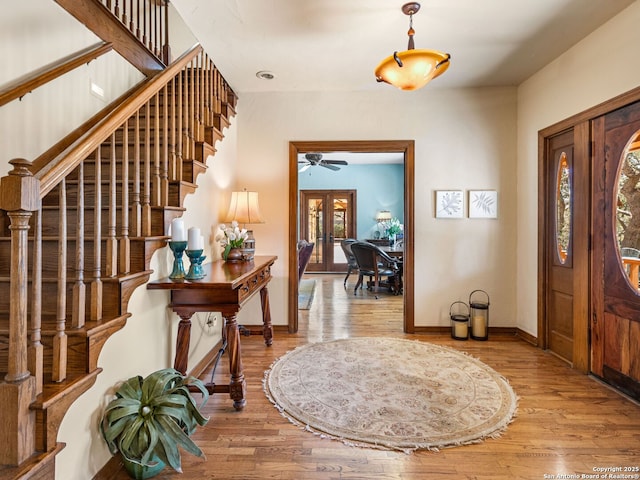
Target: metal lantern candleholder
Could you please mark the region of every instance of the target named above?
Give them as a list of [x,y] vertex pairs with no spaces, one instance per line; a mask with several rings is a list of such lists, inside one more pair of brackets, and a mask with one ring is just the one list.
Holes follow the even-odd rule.
[[184,252],[187,247],[187,241],[169,241],[168,244],[174,255],[173,269],[169,277],[171,279],[184,279],[186,274],[184,268],[183,260],[182,259]]
[[[475,290],[470,293],[469,301],[471,321],[471,338],[475,340],[488,340],[489,324],[489,295],[484,290]],[[474,298],[474,293],[476,297]]]
[[[458,340],[467,340],[469,336],[469,308],[467,304],[461,301],[457,301],[452,303],[450,307],[451,331],[451,338]],[[465,314],[461,312],[463,306]],[[456,310],[454,314],[454,306]]]

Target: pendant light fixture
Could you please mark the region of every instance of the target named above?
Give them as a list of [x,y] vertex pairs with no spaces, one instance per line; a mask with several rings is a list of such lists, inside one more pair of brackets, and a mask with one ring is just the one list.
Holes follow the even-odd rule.
[[413,16],[420,8],[420,4],[416,2],[411,2],[403,5],[402,10],[410,19],[408,47],[406,51],[396,52],[382,61],[375,70],[375,74],[377,82],[385,82],[403,90],[416,90],[426,85],[429,81],[445,72],[450,65],[450,55],[435,50],[415,49],[414,41]]

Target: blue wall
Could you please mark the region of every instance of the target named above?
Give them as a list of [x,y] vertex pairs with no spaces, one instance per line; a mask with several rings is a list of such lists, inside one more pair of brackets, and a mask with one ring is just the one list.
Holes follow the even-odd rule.
[[341,171],[335,171],[319,166],[314,166],[298,174],[299,190],[357,190],[357,239],[371,238],[376,227],[375,216],[381,210],[388,210],[403,223],[404,207],[403,203],[404,189],[404,164],[385,164],[383,165],[353,165],[341,166]]

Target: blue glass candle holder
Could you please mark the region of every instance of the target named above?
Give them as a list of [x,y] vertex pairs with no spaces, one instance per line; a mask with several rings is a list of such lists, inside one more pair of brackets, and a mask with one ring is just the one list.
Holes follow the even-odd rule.
[[185,278],[189,280],[200,279],[205,276],[203,266],[202,268],[202,263],[206,257],[202,255],[203,249],[197,250],[186,250],[186,253],[190,260],[190,267],[188,272],[185,277]]
[[182,258],[185,250],[187,246],[187,241],[169,241],[168,244],[173,253],[174,257],[173,269],[169,277],[171,279],[185,279],[185,271],[183,262]]

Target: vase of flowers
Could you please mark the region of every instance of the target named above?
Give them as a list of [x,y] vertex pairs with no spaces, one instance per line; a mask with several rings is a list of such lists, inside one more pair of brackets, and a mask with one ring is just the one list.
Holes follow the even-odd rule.
[[216,237],[216,241],[219,241],[223,248],[222,259],[228,262],[235,262],[242,261],[244,257],[241,249],[245,241],[248,237],[248,233],[246,229],[240,229],[237,221],[233,220],[230,227],[225,224],[221,224],[219,228],[221,232]]
[[396,236],[403,231],[403,227],[398,218],[395,217],[383,222],[382,221],[384,230],[386,237],[390,239],[391,246],[395,243]]

